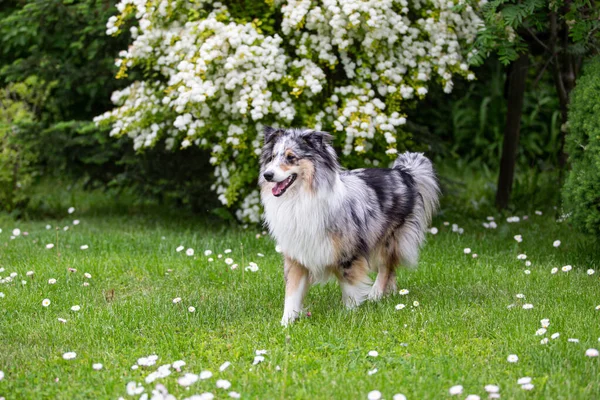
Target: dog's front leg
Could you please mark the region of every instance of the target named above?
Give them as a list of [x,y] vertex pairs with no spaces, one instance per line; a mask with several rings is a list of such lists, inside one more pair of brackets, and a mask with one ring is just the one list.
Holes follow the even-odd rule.
[[284,263],[284,274],[286,285],[284,309],[283,316],[281,322],[282,326],[286,326],[293,322],[299,316],[302,311],[303,300],[308,289],[309,285],[309,274],[307,269],[302,265],[290,258],[286,256]]

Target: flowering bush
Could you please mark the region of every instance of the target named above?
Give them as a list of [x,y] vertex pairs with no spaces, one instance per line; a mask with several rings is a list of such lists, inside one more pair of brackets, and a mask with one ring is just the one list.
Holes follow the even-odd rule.
[[129,25],[127,21],[133,18],[138,22],[129,28],[133,41],[128,50],[121,51],[116,62],[120,69],[118,78],[133,70],[144,78],[111,96],[117,108],[96,118],[97,124],[111,124],[111,136],[130,135],[136,149],[152,146],[161,139],[171,149],[201,146],[212,151],[211,163],[215,169],[214,189],[224,205],[236,207],[238,219],[255,222],[260,220],[259,194],[255,186],[263,125],[305,126],[334,133],[346,165],[377,165],[389,162],[408,139],[402,128],[406,121],[403,111],[408,103],[425,96],[432,81],[440,83],[446,92],[451,92],[455,75],[475,79],[468,66],[469,51],[481,22],[474,10],[463,1],[425,0],[359,0],[321,1],[300,0],[234,3],[230,6],[208,0],[122,0],[117,6],[120,13],[108,20],[107,35],[117,35]]

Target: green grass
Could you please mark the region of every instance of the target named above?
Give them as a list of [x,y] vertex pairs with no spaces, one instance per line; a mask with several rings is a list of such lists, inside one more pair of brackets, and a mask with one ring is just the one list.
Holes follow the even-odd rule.
[[[466,394],[477,394],[485,398],[484,384],[498,384],[503,399],[600,399],[600,360],[584,356],[586,349],[600,347],[599,272],[588,277],[587,268],[600,269],[600,253],[594,243],[549,216],[531,216],[528,220],[510,225],[498,216],[498,230],[483,229],[481,220],[443,216],[466,229],[463,235],[455,234],[438,219],[434,223],[441,231],[428,239],[417,270],[399,270],[398,287],[409,289],[408,296],[395,295],[350,312],[342,307],[340,289],[334,282],[310,289],[305,308],[312,314],[286,329],[279,325],[284,299],[281,261],[270,238],[256,238],[259,229],[227,226],[203,219],[167,216],[132,207],[123,213],[97,212],[83,207],[62,219],[22,222],[0,215],[0,277],[16,271],[15,281],[0,285],[5,297],[0,299],[0,368],[6,375],[0,383],[0,395],[10,399],[57,398],[127,398],[126,384],[131,381],[140,382],[160,365],[184,359],[184,372],[212,371],[215,375],[186,389],[177,384],[178,373],[145,385],[149,393],[156,383],[163,383],[178,399],[209,391],[224,399],[232,389],[251,399],[294,398],[340,398],[365,399],[371,390],[380,390],[386,400],[401,392],[410,399],[447,398],[450,386],[463,384]],[[545,338],[558,331],[561,337],[542,346],[535,333],[544,317],[552,322]],[[159,356],[156,366],[131,369],[138,358],[154,354]],[[216,255],[228,248],[239,269],[232,270]],[[536,388],[529,392],[521,389],[516,379],[530,375]],[[532,263],[530,276],[516,256],[525,252]],[[267,349],[265,361],[253,367],[252,363],[257,349]],[[551,274],[550,268],[573,264],[572,272]],[[227,379],[233,384],[229,390],[216,389],[216,379]],[[180,244],[196,250],[193,258],[175,250]],[[251,260],[260,265],[258,273],[243,270]],[[29,233],[10,240],[13,227]],[[70,350],[78,353],[74,360],[63,360],[62,355]],[[462,253],[467,246],[480,256],[475,259]],[[513,365],[506,360],[509,354],[517,354],[520,360]],[[222,373],[218,367],[227,360],[233,364]],[[207,248],[213,251],[214,263],[203,254]],[[92,370],[92,363],[103,363],[103,371]],[[376,358],[366,356],[371,349],[380,352]],[[517,243],[512,236],[522,234],[524,243]],[[41,307],[45,297],[51,300],[49,308]],[[523,310],[523,303],[533,303],[534,309]],[[395,310],[397,303],[408,304],[404,310]],[[555,239],[563,241],[558,249],[551,245]],[[74,304],[82,306],[79,312],[69,311]],[[75,217],[82,221],[77,227],[70,224]],[[527,295],[525,300],[516,299],[517,292]],[[581,343],[569,343],[566,338],[578,338]],[[183,299],[178,305],[171,302],[176,296]],[[57,279],[56,285],[48,285],[49,278]],[[194,314],[187,311],[188,305],[196,307]],[[53,249],[45,249],[47,243],[57,244]],[[34,270],[33,279],[24,275]]]

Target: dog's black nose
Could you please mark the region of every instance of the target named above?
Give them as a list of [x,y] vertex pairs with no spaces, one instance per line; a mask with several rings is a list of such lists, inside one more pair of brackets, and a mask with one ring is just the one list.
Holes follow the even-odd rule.
[[268,181],[272,181],[273,177],[274,177],[274,173],[270,171],[263,173],[264,178]]

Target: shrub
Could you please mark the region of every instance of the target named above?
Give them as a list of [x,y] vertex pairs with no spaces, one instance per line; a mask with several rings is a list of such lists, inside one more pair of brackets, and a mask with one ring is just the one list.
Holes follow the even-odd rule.
[[[236,208],[238,219],[256,222],[260,219],[259,196],[255,187],[263,124],[278,126],[303,126],[336,132],[335,144],[341,151],[344,164],[350,167],[388,163],[409,144],[409,136],[404,129],[406,105],[425,96],[432,83],[441,84],[447,93],[451,91],[456,77],[476,78],[469,70],[467,47],[473,43],[481,22],[471,6],[444,1],[368,1],[346,0],[338,2],[282,1],[252,1],[232,2],[231,6],[208,0],[192,2],[173,0],[154,1],[122,0],[117,6],[119,14],[108,19],[107,33],[113,35],[129,30],[134,43],[118,55],[119,77],[134,73],[143,78],[111,96],[117,108],[97,118],[97,123],[110,125],[112,136],[132,136],[136,150],[162,142],[168,150],[198,146],[211,152],[210,162],[216,171],[214,189],[223,205]],[[138,22],[129,28],[131,18]]]
[[570,214],[569,220],[579,228],[587,232],[600,236],[600,57],[596,57],[584,67],[584,71],[572,93],[569,114],[567,142],[567,148],[572,168],[568,175],[563,190],[563,194],[565,211]]

